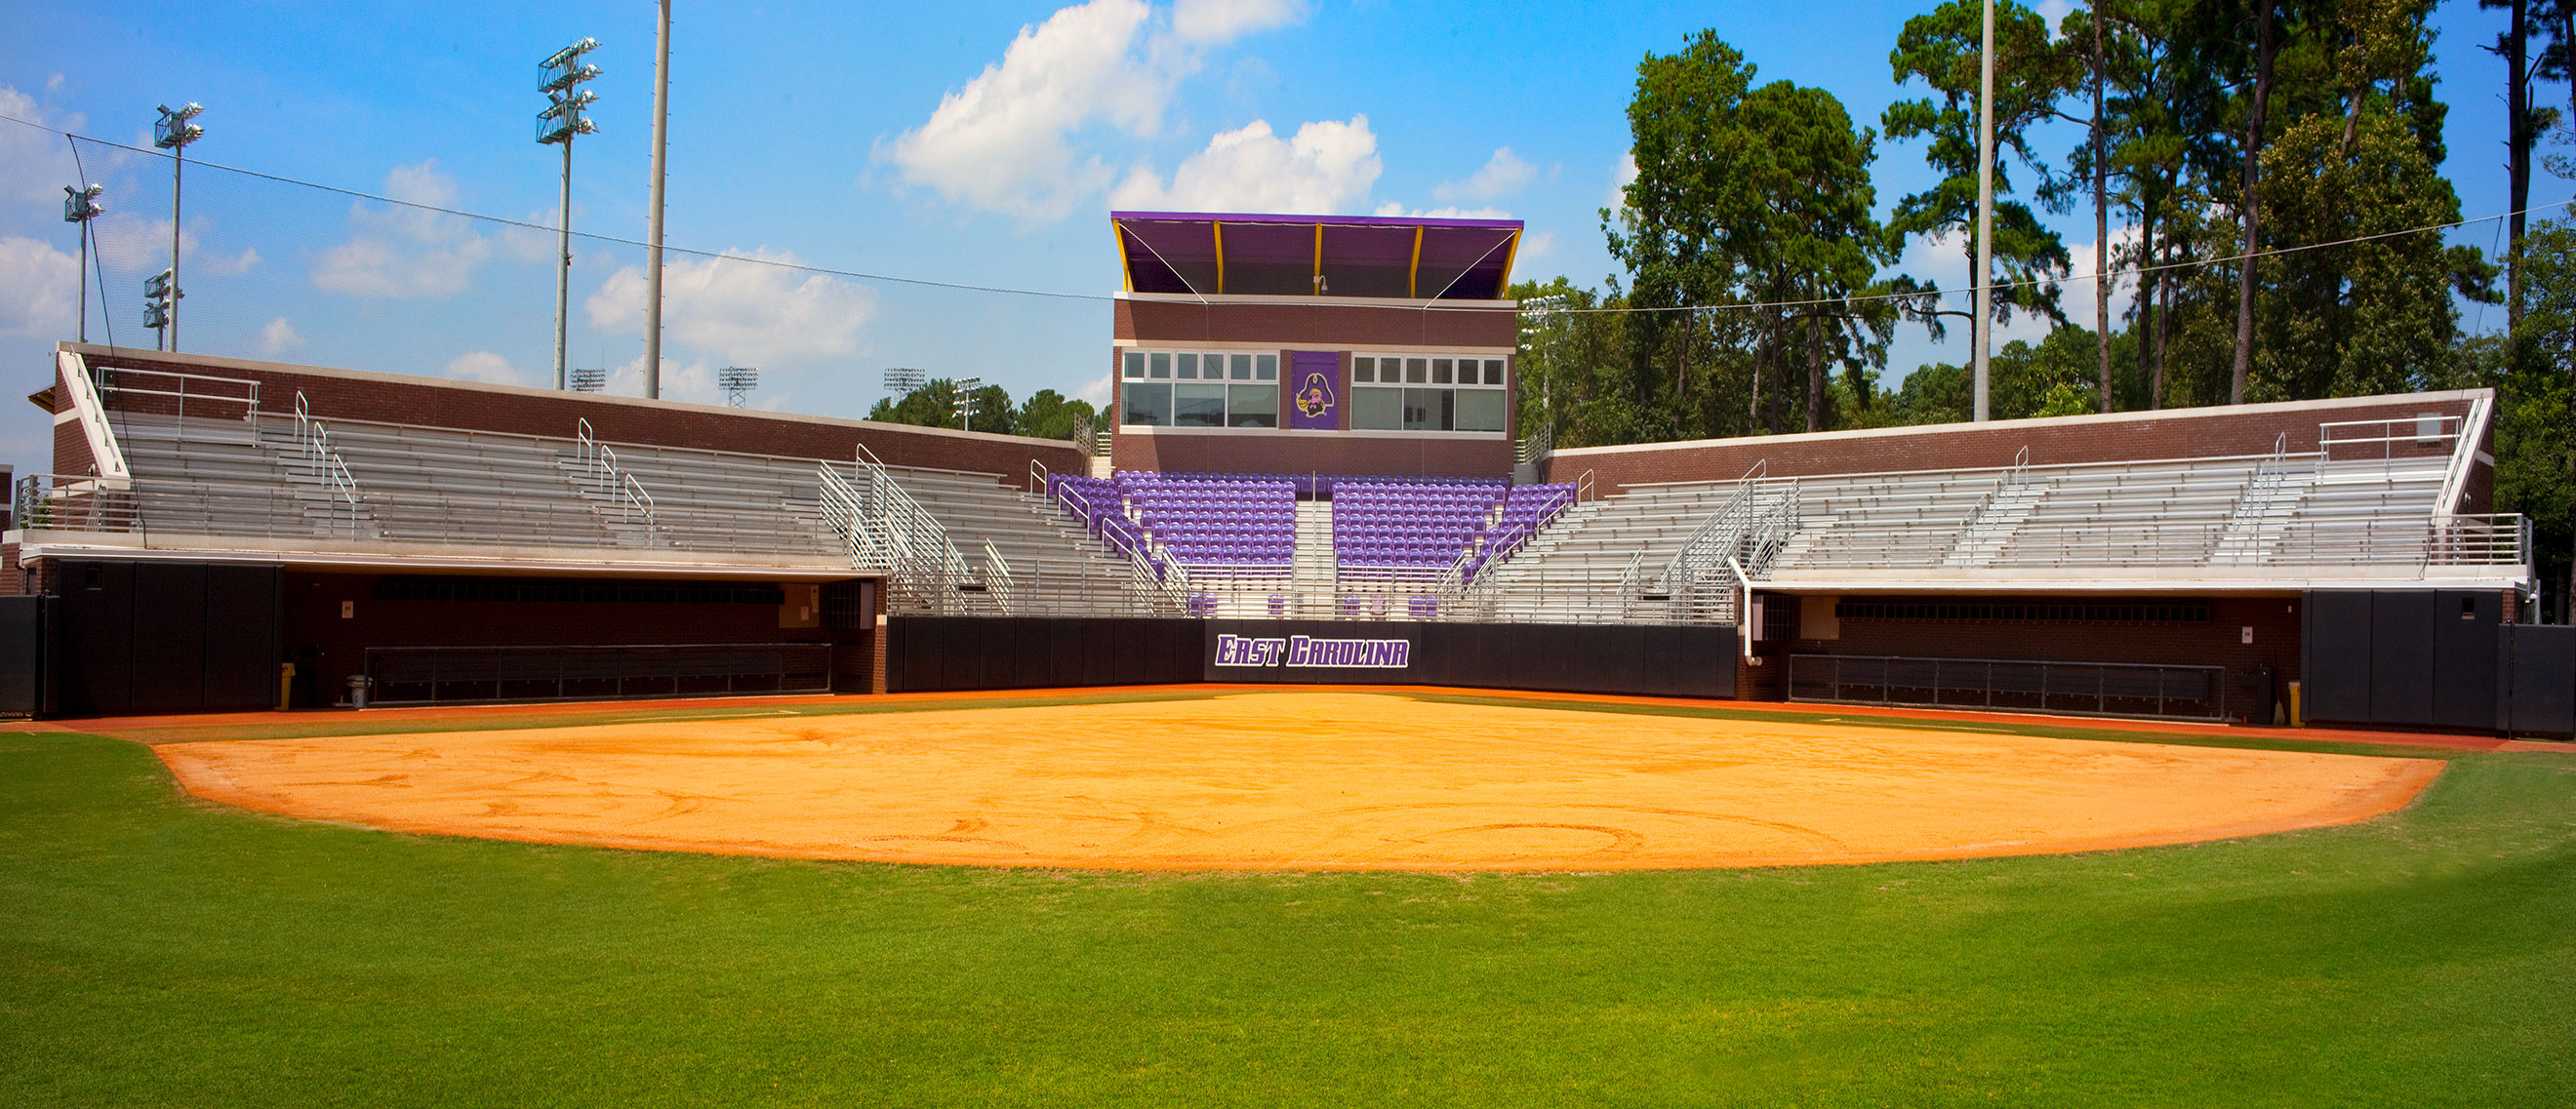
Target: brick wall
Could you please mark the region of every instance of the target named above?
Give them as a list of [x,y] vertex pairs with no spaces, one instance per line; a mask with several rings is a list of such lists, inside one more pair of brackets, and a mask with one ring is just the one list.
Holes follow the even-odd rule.
[[[1141,432],[1114,423],[1111,455],[1115,469],[1139,471],[1473,477],[1505,478],[1512,472],[1515,450],[1509,429],[1499,437],[1481,438],[1377,432],[1365,434],[1236,430],[1173,433]],[[1338,353],[1344,390],[1351,388],[1352,358],[1377,344],[1321,338],[1278,349],[1281,424],[1290,419],[1294,383],[1288,370],[1294,350],[1332,349]],[[1124,389],[1120,353],[1115,347],[1109,352],[1111,380]],[[1190,339],[1149,337],[1140,341],[1147,346],[1184,347]],[[1507,359],[1506,390],[1516,388],[1517,358]],[[1347,395],[1338,408],[1339,424],[1348,427],[1350,407]],[[1108,416],[1115,422],[1124,408],[1114,395]],[[1506,408],[1506,429],[1516,426],[1516,405]],[[1506,333],[1501,340],[1506,346],[1517,338]]]
[[[289,366],[230,359],[154,355],[87,347],[92,364],[199,373],[260,381],[262,410],[289,413],[300,390],[317,418],[363,420],[568,438],[575,434],[577,421],[587,418],[598,438],[611,442],[839,460],[849,460],[861,442],[887,464],[992,473],[1018,485],[1033,459],[1056,471],[1084,472],[1088,457],[1068,442],[759,411],[345,370]],[[87,466],[86,445],[67,455],[66,448],[81,443],[77,427],[56,437],[56,466]]]
[[[1629,484],[1736,479],[1759,461],[1771,476],[1998,467],[2009,466],[2026,446],[2033,465],[2268,454],[2282,435],[2290,452],[2315,451],[2321,422],[2410,418],[2425,414],[2465,416],[2477,394],[2456,392],[2345,401],[2299,402],[2000,422],[1986,425],[1953,425],[1555,450],[1542,462],[1542,473],[1549,481],[1571,481],[1590,470],[1603,496]],[[2474,499],[2483,505],[2492,474],[2472,484]],[[2416,449],[2401,442],[2400,454]]]
[[1112,458],[1117,469],[1231,473],[1507,477],[1512,469],[1513,444],[1506,438],[1436,438],[1420,436],[1364,436],[1345,433],[1228,432],[1136,434],[1121,427],[1113,437]]

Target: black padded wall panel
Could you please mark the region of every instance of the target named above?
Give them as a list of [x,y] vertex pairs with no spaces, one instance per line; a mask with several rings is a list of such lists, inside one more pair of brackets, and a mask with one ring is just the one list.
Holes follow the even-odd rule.
[[2433,701],[2430,725],[2466,730],[2491,731],[2498,725],[2497,674],[2502,597],[2493,591],[2447,590],[2437,592],[2431,629],[2434,646]]
[[2502,694],[2497,727],[2515,734],[2566,736],[2576,732],[2576,626],[2507,625],[2499,634]]
[[2381,591],[2373,594],[2370,645],[2370,723],[2400,726],[2428,724],[2433,721],[2434,625],[2437,596],[2430,591]]
[[36,596],[0,596],[0,714],[34,715],[42,710],[44,635],[43,617],[44,599]]
[[2306,719],[2364,724],[2371,721],[2373,595],[2362,591],[2311,592],[2302,606],[2303,710]]

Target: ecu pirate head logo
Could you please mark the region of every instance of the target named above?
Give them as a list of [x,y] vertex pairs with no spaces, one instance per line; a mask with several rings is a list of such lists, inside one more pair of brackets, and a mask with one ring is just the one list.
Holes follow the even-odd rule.
[[1330,382],[1323,372],[1309,372],[1299,387],[1294,399],[1294,406],[1300,414],[1311,420],[1323,418],[1333,410],[1335,400]]

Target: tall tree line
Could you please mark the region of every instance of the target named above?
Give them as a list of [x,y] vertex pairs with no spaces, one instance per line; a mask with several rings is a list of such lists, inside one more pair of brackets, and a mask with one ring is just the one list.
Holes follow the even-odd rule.
[[[2547,564],[2562,582],[2576,541],[2566,507],[2576,396],[2576,243],[2565,220],[2528,221],[2535,166],[2576,179],[2576,160],[2548,151],[2567,116],[2540,101],[2554,81],[2576,112],[2576,0],[2491,0],[2510,122],[2504,161],[2513,208],[2495,258],[2421,229],[2458,221],[2428,22],[2435,0],[2097,0],[2051,24],[2024,3],[1997,0],[1994,318],[2046,321],[2047,338],[1997,349],[1992,370],[1997,418],[2358,395],[2475,384],[2501,390],[2499,509],[2535,515]],[[1910,368],[1900,388],[1883,387],[1888,345],[1901,327],[1938,337],[1971,318],[1970,291],[1891,271],[1909,247],[1974,260],[1977,90],[1982,51],[1980,0],[1951,0],[1907,21],[1887,56],[1892,78],[1910,93],[1868,126],[1824,90],[1758,79],[1756,65],[1711,31],[1641,60],[1628,118],[1638,176],[1599,217],[1623,273],[1597,292],[1560,279],[1515,288],[1536,306],[1522,335],[1523,427],[1547,427],[1561,447],[1965,419],[1968,371],[1952,364]],[[1932,187],[1893,199],[1881,221],[1870,172],[1879,156],[1919,156],[1938,175]],[[2081,261],[2041,214],[2089,214],[2096,239]],[[2508,327],[2492,339],[2464,334],[2463,309],[2501,303]],[[2092,294],[2085,320],[2067,315],[2069,287]]]

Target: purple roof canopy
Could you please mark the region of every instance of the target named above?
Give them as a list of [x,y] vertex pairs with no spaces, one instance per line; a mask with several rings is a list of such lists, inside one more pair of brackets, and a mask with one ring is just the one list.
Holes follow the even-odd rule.
[[1523,224],[1519,220],[1213,213],[1113,212],[1111,216],[1124,259],[1129,289],[1134,292],[1478,300],[1503,300]]

